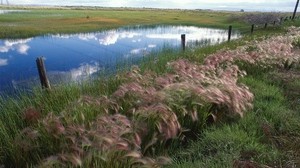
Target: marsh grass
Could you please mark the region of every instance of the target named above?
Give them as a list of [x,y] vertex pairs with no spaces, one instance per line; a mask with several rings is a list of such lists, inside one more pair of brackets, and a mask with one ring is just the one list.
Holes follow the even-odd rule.
[[[299,167],[299,145],[296,144],[299,142],[299,122],[300,116],[295,109],[299,109],[299,104],[295,103],[296,94],[293,90],[298,88],[298,71],[296,65],[291,69],[286,69],[283,64],[284,60],[282,60],[270,67],[238,62],[240,68],[247,71],[247,76],[239,81],[250,87],[250,90],[254,93],[255,97],[253,104],[254,108],[246,113],[242,119],[229,123],[228,122],[205,129],[203,133],[199,135],[199,140],[190,142],[190,147],[180,149],[173,157],[174,163],[170,167]],[[252,52],[257,49],[250,47],[248,42],[248,51]],[[290,78],[292,74],[294,78]],[[273,48],[270,46],[267,48]]]
[[[156,53],[144,59],[139,68],[135,66],[128,71],[123,72],[78,86],[62,86],[55,88],[51,91],[44,91],[37,89],[30,95],[22,94],[16,98],[0,98],[1,115],[0,124],[1,147],[0,152],[0,166],[15,167],[25,166],[51,167],[153,167],[171,163],[169,158],[159,156],[171,156],[174,162],[170,167],[228,167],[246,165],[258,166],[289,165],[295,165],[298,154],[293,148],[299,149],[291,140],[298,142],[299,128],[299,116],[287,106],[288,103],[281,88],[274,82],[270,81],[266,76],[277,65],[284,68],[282,54],[291,57],[288,45],[282,37],[275,41],[282,46],[266,52],[250,42],[259,39],[260,45],[270,47],[273,41],[263,42],[272,38],[271,34],[263,37],[258,34],[253,36],[215,46],[210,46],[200,49],[196,48],[184,52],[165,49],[160,53]],[[254,68],[250,66],[253,60],[244,53],[254,52],[265,54],[257,60],[258,66]],[[272,67],[264,66],[269,60],[265,56],[273,55],[276,59],[271,63]],[[283,147],[277,142],[281,140],[285,142]],[[244,70],[248,71],[248,76],[244,77]],[[291,86],[298,86],[296,81]]]
[[0,38],[23,38],[46,34],[90,32],[103,30],[133,25],[153,25],[157,24],[176,25],[191,25],[195,26],[227,28],[227,17],[233,13],[227,12],[197,11],[187,10],[170,10],[148,9],[133,9],[111,8],[83,9],[76,9],[72,8],[68,9],[44,9],[28,8],[29,12],[1,14],[0,17],[1,24],[0,29]]
[[[179,150],[179,153],[174,155],[174,163],[171,167],[228,167],[253,166],[257,167],[266,166],[281,166],[279,167],[296,166],[299,164],[299,155],[297,152],[299,148],[293,141],[299,142],[298,136],[299,134],[299,124],[298,122],[300,118],[299,114],[289,108],[287,100],[280,85],[274,85],[273,81],[268,79],[266,75],[262,76],[252,75],[242,79],[242,82],[246,84],[255,95],[254,105],[254,109],[250,111],[241,119],[233,123],[215,126],[205,130],[196,142],[191,142],[188,148]],[[262,72],[258,69],[256,69],[258,75]],[[291,154],[282,153],[283,151]],[[285,144],[283,147],[279,144]]]
[[[91,83],[87,83],[80,86],[63,86],[55,88],[50,91],[44,91],[37,89],[30,94],[21,94],[16,98],[1,98],[1,138],[1,162],[5,165],[10,165],[19,166],[23,165],[32,166],[72,166],[90,166],[92,162],[98,165],[112,167],[135,165],[158,165],[166,163],[162,157],[155,159],[157,155],[165,153],[165,146],[169,144],[178,144],[176,138],[182,125],[185,128],[190,128],[187,134],[183,132],[184,136],[178,138],[179,143],[181,138],[190,137],[189,133],[199,130],[199,127],[205,128],[207,118],[210,114],[211,106],[210,104],[203,106],[196,101],[191,101],[198,95],[186,94],[179,90],[174,92],[169,89],[164,90],[165,84],[158,84],[157,89],[165,92],[168,96],[165,103],[160,105],[155,103],[155,97],[151,101],[151,95],[141,95],[140,99],[145,101],[147,106],[137,108],[136,99],[135,95],[128,95],[118,101],[111,99],[111,95],[116,93],[124,86],[125,88],[130,77],[138,82],[142,74],[141,75],[138,69],[133,69],[131,76],[127,71],[117,75],[104,78],[100,78]],[[133,134],[124,134],[120,132],[119,136],[127,139],[131,137],[138,141],[137,145],[129,144],[127,140],[118,142],[122,150],[109,150],[108,156],[103,154],[107,152],[106,148],[95,146],[96,141],[102,141],[109,145],[113,144],[112,137],[109,137],[97,139],[96,133],[94,129],[104,124],[97,125],[97,117],[102,121],[107,121],[100,119],[108,114],[118,114],[118,113],[129,116],[137,125],[131,128],[137,127],[137,135]],[[175,73],[178,69],[166,68],[167,63],[172,60],[175,60],[174,66],[184,66],[189,67],[189,64],[197,68],[198,65],[191,64],[186,61],[176,63],[176,59],[185,56],[193,51],[188,51],[185,53],[178,51],[171,51],[167,49],[158,56],[156,54],[148,59],[153,59],[152,64],[145,64],[152,60],[147,60],[142,64],[145,81],[141,80],[141,84],[157,80],[163,80],[156,75],[166,75],[166,73]],[[144,94],[142,89],[137,91],[129,85],[129,89],[133,89],[131,93],[135,92]],[[121,159],[120,164],[112,159],[123,158],[128,155],[128,159]],[[119,121],[114,119],[111,123],[103,123],[109,127],[113,127],[113,121]],[[184,78],[184,73],[191,73],[182,71],[182,80],[192,80]],[[147,72],[154,70],[155,74],[150,73],[147,77]],[[199,110],[198,115],[191,111]],[[130,112],[136,108],[136,114]],[[152,111],[162,113],[157,115]],[[147,134],[143,135],[146,129]],[[186,116],[186,112],[191,113]],[[151,155],[153,158],[146,157]],[[99,132],[99,136],[103,133]],[[173,113],[174,110],[178,112]],[[175,140],[168,140],[174,138]]]

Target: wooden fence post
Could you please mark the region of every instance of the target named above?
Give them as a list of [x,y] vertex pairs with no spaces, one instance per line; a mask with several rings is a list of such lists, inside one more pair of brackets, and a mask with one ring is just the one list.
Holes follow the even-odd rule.
[[231,38],[232,30],[232,26],[230,25],[228,29],[228,42],[230,42]]
[[185,34],[181,34],[181,38],[182,50],[185,51],[186,47],[186,35]]
[[299,0],[297,0],[293,14],[292,19],[293,21],[295,18],[296,14],[299,2]]
[[276,21],[274,21],[273,24],[274,27],[276,25]]
[[36,59],[36,62],[37,66],[40,79],[41,84],[43,89],[51,89],[50,84],[50,83],[47,77],[46,70],[43,57],[40,57]]
[[264,28],[266,29],[268,25],[268,23],[265,23]]
[[254,30],[254,26],[256,25],[252,24],[251,29],[251,34],[253,34]]

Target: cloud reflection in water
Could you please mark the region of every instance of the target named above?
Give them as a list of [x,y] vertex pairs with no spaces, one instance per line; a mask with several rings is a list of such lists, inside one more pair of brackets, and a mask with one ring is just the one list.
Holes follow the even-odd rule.
[[1,59],[0,57],[0,67],[3,66],[8,65],[8,60],[6,59]]
[[[74,82],[77,83],[81,83],[90,79],[92,76],[94,74],[101,70],[101,68],[98,63],[90,63],[92,64],[82,63],[78,68],[74,68],[69,71],[49,71],[47,74],[51,85],[55,85],[65,83],[70,83]],[[14,88],[17,89],[26,89],[31,90],[33,86],[35,86],[39,85],[39,80],[37,76],[24,80],[18,81],[12,80],[11,82]]]
[[28,39],[11,40],[5,40],[3,45],[1,46],[0,44],[0,52],[2,53],[6,53],[10,51],[11,50],[15,50],[19,53],[25,55],[29,54],[27,53],[30,48],[30,47],[27,43],[31,41],[32,39],[30,38]]
[[[0,40],[0,73],[4,74],[6,78],[0,78],[0,87],[11,83],[12,80],[15,85],[26,85],[22,82],[32,80],[39,85],[38,77],[34,60],[39,56],[45,56],[47,68],[53,70],[48,72],[49,79],[52,84],[58,83],[79,82],[89,79],[101,69],[97,62],[107,70],[114,70],[118,63],[129,61],[136,62],[142,57],[147,56],[152,52],[158,51],[166,47],[170,47],[176,49],[180,49],[181,41],[180,34],[186,34],[187,47],[193,49],[193,46],[201,46],[219,43],[227,40],[227,30],[202,28],[190,26],[150,26],[148,27],[137,26],[133,27],[128,27],[100,32],[88,33],[51,35],[19,40]],[[239,37],[239,33],[233,33],[232,39]],[[20,55],[28,55],[25,57],[20,57]]]
[[54,82],[55,83],[62,83],[73,82],[80,83],[89,79],[90,77],[101,69],[98,63],[86,64],[88,63],[82,63],[78,68],[74,68],[69,71],[50,71],[49,74],[49,80]]

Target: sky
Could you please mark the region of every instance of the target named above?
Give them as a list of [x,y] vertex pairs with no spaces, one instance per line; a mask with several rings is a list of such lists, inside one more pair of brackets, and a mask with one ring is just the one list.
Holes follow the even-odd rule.
[[[293,11],[297,0],[8,0],[9,2],[10,4],[29,5],[54,5],[87,6],[92,6],[115,7],[138,7],[161,8],[169,8],[192,9],[214,9],[235,10],[239,10],[243,9],[246,11]],[[6,2],[7,0],[0,0]]]

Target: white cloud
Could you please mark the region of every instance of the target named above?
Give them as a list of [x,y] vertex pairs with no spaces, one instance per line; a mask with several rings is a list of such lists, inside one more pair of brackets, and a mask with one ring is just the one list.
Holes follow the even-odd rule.
[[[48,74],[49,81],[50,81],[52,85],[54,85],[64,83],[68,83],[72,82],[79,83],[83,82],[89,79],[89,77],[100,70],[101,69],[98,63],[91,63],[89,64],[85,63],[83,64],[82,64],[77,68],[72,69],[68,71],[49,71]],[[14,88],[18,89],[19,88],[32,88],[32,86],[36,86],[39,82],[37,75],[36,77],[28,78],[24,80],[20,80],[18,81],[13,80],[11,81]],[[1,65],[1,58],[0,60],[0,67]]]
[[137,43],[142,41],[142,39],[138,39],[136,40],[132,40],[133,43]]
[[148,48],[154,48],[158,46],[154,44],[150,44],[149,43]]
[[130,54],[132,54],[136,55],[147,51],[147,48],[137,48],[139,49],[134,49],[130,51]]
[[86,41],[93,40],[97,40],[96,35],[95,37],[95,33],[90,33],[86,34],[79,34],[78,38],[79,36],[79,39]]
[[[181,39],[180,35],[181,33],[185,33],[186,35],[186,40],[189,41],[194,41],[198,40],[202,38],[207,39],[211,39],[212,42],[217,41],[219,40],[217,39],[226,39],[228,35],[228,33],[226,30],[216,29],[202,28],[187,26],[181,26],[177,27],[174,27],[172,31],[172,32],[167,33],[163,34],[157,33],[158,34],[151,33],[153,34],[147,34],[146,37],[152,39],[164,39],[168,40],[168,39],[172,40],[176,40],[180,41]],[[233,39],[238,37],[238,35],[237,34],[233,34],[232,37]]]
[[116,43],[118,42],[116,41],[123,39],[128,38],[130,39],[135,37],[136,36],[141,36],[141,34],[136,33],[132,32],[122,31],[119,32],[115,30],[111,31],[110,31],[105,34],[106,35],[100,34],[96,35],[95,39],[99,39],[98,40],[101,45],[112,45]]
[[8,60],[6,59],[1,59],[0,57],[0,67],[3,66],[8,65]]
[[71,77],[72,80],[75,81],[79,82],[80,81],[86,78],[99,71],[100,67],[99,68],[99,64],[95,63],[94,65],[86,64],[81,64],[81,66],[77,68],[73,69],[70,71]]
[[120,34],[118,34],[114,31],[109,31],[107,35],[102,38],[99,39],[99,43],[102,45],[106,45],[105,46],[114,44],[118,41],[119,35]]
[[5,53],[10,51],[11,50],[15,50],[19,53],[25,55],[27,55],[27,53],[30,48],[30,47],[27,43],[31,41],[31,38],[27,39],[11,40],[6,40],[4,41],[4,45],[0,46],[0,52]]
[[27,52],[30,48],[31,47],[26,44],[21,44],[17,46],[17,50],[20,54],[27,55]]
[[[106,45],[104,46],[112,45],[118,42],[118,40],[119,40],[127,38],[129,39],[133,38],[137,36],[141,36],[141,34],[133,32],[121,30],[112,30],[108,31],[103,32],[105,33],[98,32],[100,33],[85,33],[70,35],[65,34],[55,35],[51,36],[55,38],[70,39],[68,38],[78,37],[80,40],[87,41],[93,40],[98,41],[100,45]],[[139,41],[141,41],[141,39],[136,40]],[[1,47],[0,50],[1,52]]]
[[68,39],[72,37],[74,35],[60,34],[55,34],[57,35],[52,35],[52,37],[57,38],[64,39]]
[[11,49],[9,47],[5,46],[0,46],[0,52],[5,53],[9,51]]

